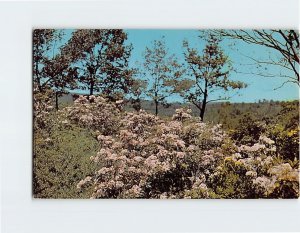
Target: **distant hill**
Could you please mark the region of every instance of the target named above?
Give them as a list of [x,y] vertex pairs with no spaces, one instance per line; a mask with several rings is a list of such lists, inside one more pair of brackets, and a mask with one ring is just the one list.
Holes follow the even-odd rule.
[[67,94],[66,94],[60,97],[59,98],[59,103],[62,104],[73,104],[74,100],[73,102],[73,94],[69,94],[71,93]]
[[[225,124],[225,128],[227,123],[230,124],[238,124],[238,120],[243,114],[248,113],[254,114],[257,119],[264,119],[269,118],[271,119],[279,113],[282,108],[282,102],[278,101],[261,101],[257,103],[236,103],[224,102],[208,103],[204,119],[205,122],[209,122]],[[159,106],[159,116],[164,117],[171,117],[175,112],[177,108],[187,107],[192,109],[192,116],[198,116],[199,111],[194,105],[183,103],[175,102],[171,103],[169,107]],[[155,106],[153,101],[143,100],[142,103],[142,109],[150,113],[155,113]],[[62,106],[73,104],[73,94],[68,94],[59,98],[59,102]],[[135,111],[132,107],[130,103],[124,106],[126,111]]]

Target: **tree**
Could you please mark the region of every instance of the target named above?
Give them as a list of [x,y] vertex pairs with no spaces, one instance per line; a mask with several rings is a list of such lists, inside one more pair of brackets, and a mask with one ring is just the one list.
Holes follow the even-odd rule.
[[265,70],[261,71],[261,69],[257,74],[268,77],[277,77],[279,76],[287,78],[287,81],[283,83],[291,82],[300,85],[299,76],[299,33],[294,30],[250,30],[252,31],[244,30],[215,30],[214,33],[224,37],[242,41],[249,44],[254,44],[271,49],[277,51],[276,55],[270,57],[269,60],[264,61],[251,57],[250,59],[254,60],[258,67],[269,65],[269,67],[276,66],[282,68],[279,70],[284,70],[287,72],[278,72],[280,73],[269,72]]
[[55,30],[51,29],[35,29],[33,32],[33,80],[34,82],[37,86],[39,91],[41,92],[46,84],[43,84],[43,78],[42,71],[41,71],[47,59],[49,54],[52,49],[52,44],[53,42],[57,37],[55,33]]
[[136,111],[140,111],[142,107],[142,98],[145,93],[145,91],[147,87],[147,82],[146,80],[138,79],[134,79],[132,84],[130,87],[129,96],[129,101],[130,101],[132,106]]
[[72,37],[67,45],[63,49],[64,53],[70,53],[79,58],[73,65],[73,66],[77,67],[80,75],[79,79],[80,83],[79,87],[85,90],[88,90],[90,95],[92,95],[96,92],[100,92],[112,98],[114,94],[122,92],[123,93],[127,93],[132,81],[131,78],[133,71],[128,68],[128,62],[132,48],[132,45],[124,45],[128,35],[122,30],[93,29],[95,30],[77,30],[73,32]]
[[58,110],[58,97],[72,89],[76,88],[77,69],[70,67],[70,63],[76,59],[75,55],[69,54],[62,54],[61,46],[58,46],[58,43],[60,43],[63,36],[63,30],[38,29],[33,31],[33,77],[34,83],[38,88],[39,92],[45,93],[50,88],[54,92],[55,96],[55,105]]
[[57,111],[58,109],[58,97],[69,92],[69,90],[73,90],[76,89],[77,85],[78,72],[76,67],[70,67],[70,60],[66,57],[59,54],[52,59],[45,62],[45,66],[43,69],[43,76],[47,79],[47,83],[55,93],[55,106]]
[[146,75],[149,79],[148,83],[149,83],[148,87],[146,91],[147,95],[154,101],[155,107],[155,114],[158,115],[158,108],[159,104],[165,106],[169,106],[166,100],[173,92],[173,82],[177,79],[182,75],[181,66],[177,61],[174,54],[169,56],[168,51],[165,44],[163,37],[162,40],[154,40],[151,47],[146,47],[144,55],[144,66]]
[[190,47],[187,41],[184,41],[184,46],[186,50],[184,54],[187,65],[190,72],[190,77],[183,80],[177,84],[177,90],[183,97],[196,106],[199,110],[199,116],[203,122],[207,103],[228,99],[228,97],[209,98],[214,92],[222,90],[227,91],[230,89],[239,89],[245,87],[246,85],[239,81],[232,81],[228,79],[231,68],[228,57],[224,53],[219,45],[220,39],[211,34],[205,35],[206,45],[201,56],[196,49]]

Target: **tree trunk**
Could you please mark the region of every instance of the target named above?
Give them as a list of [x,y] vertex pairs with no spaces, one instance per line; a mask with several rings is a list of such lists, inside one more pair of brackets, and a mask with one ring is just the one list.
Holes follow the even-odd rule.
[[202,107],[201,107],[199,116],[200,116],[201,121],[205,120],[204,119],[204,115],[206,107],[206,99],[204,102],[204,98],[202,102]]
[[155,104],[155,114],[157,117],[158,113],[158,103],[159,105],[158,100],[158,92],[155,91],[155,96],[154,100]]
[[206,108],[207,100],[207,94],[208,96],[207,87],[207,81],[205,81],[205,84],[204,97],[202,101],[202,103],[200,111],[200,115],[199,115],[202,122],[204,120],[204,116]]
[[158,102],[159,101],[155,100],[155,114],[157,117],[158,113]]
[[56,90],[55,95],[55,105],[57,111],[59,109],[58,102],[58,93]]
[[90,95],[93,95],[94,87],[94,83],[95,82],[91,81],[90,86]]
[[41,93],[42,92],[41,81],[39,75],[38,68],[38,64],[36,61],[35,66],[36,66],[35,70],[36,78],[38,89]]

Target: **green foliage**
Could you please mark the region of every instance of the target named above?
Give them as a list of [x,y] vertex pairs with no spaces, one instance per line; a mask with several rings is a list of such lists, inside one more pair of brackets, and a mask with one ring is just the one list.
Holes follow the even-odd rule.
[[[196,106],[199,111],[199,115],[202,121],[204,118],[204,114],[206,110],[207,103],[228,99],[225,95],[224,97],[212,98],[211,97],[216,90],[221,90],[225,91],[244,88],[246,84],[240,81],[236,82],[229,79],[229,75],[232,68],[229,58],[225,55],[223,50],[220,45],[221,39],[209,33],[208,34],[204,33],[204,35],[200,35],[200,38],[203,37],[205,41],[205,47],[201,53],[196,48],[191,48],[188,42],[185,40],[183,44],[186,49],[184,53],[190,77],[185,77],[180,83],[180,87],[186,89],[179,92],[185,100]],[[181,89],[177,87],[176,90]]]
[[123,93],[127,93],[132,81],[132,69],[129,69],[128,64],[132,48],[132,45],[126,45],[127,35],[122,29],[80,29],[73,32],[70,40],[62,47],[62,52],[65,57],[71,55],[79,58],[71,65],[77,67],[79,74],[79,88],[88,91],[91,96],[96,92],[100,92],[108,96],[112,97],[116,94]]
[[160,40],[154,40],[150,48],[146,47],[144,54],[144,63],[145,73],[149,75],[151,78],[148,82],[149,86],[146,90],[146,95],[154,101],[155,105],[155,114],[158,115],[158,105],[168,106],[169,105],[166,100],[173,92],[173,87],[176,80],[180,78],[184,71],[181,66],[178,62],[174,54],[170,55],[168,54],[168,50],[164,41],[163,38]]
[[[145,80],[140,80],[136,78],[137,79],[134,79],[130,88],[130,96],[129,101],[132,108],[137,111],[140,111],[142,107],[142,97],[147,87],[147,81]],[[138,71],[135,72],[138,73]]]
[[229,198],[233,199],[240,198],[256,198],[260,195],[255,194],[254,190],[251,189],[251,184],[252,182],[250,178],[246,176],[247,169],[246,169],[245,165],[238,161],[235,161],[231,159],[225,159],[223,164],[218,168],[218,172],[209,180],[210,188],[215,195],[216,198]]
[[292,101],[290,102],[282,102],[281,104],[282,108],[278,115],[275,117],[276,124],[270,125],[269,130],[270,137],[274,140],[278,148],[278,153],[285,159],[290,160],[299,159],[299,101]]
[[39,131],[34,133],[34,158],[33,163],[34,167],[33,172],[33,195],[37,198],[88,198],[93,190],[87,189],[83,192],[79,193],[76,187],[77,183],[84,177],[89,175],[94,172],[95,166],[90,160],[90,156],[94,155],[98,148],[98,144],[95,138],[93,138],[90,132],[73,125],[65,126],[61,125],[52,129],[49,138],[43,139]]
[[260,121],[251,114],[247,113],[248,114],[243,115],[239,122],[238,126],[231,133],[232,139],[237,141],[240,144],[254,144],[265,131],[265,127],[264,123]]
[[145,194],[144,198],[148,198],[159,197],[161,193],[174,193],[174,196],[175,194],[177,198],[184,198],[185,190],[190,188],[192,184],[188,177],[192,175],[190,169],[188,169],[187,165],[183,163],[184,164],[179,164],[173,169],[167,172],[164,172],[153,175],[147,180],[148,184],[144,190]]
[[40,92],[41,91],[42,91],[47,82],[44,81],[44,78],[42,72],[42,68],[47,60],[48,60],[48,55],[50,52],[52,48],[52,43],[57,39],[56,30],[52,29],[37,29],[33,31],[33,80]]
[[277,125],[269,130],[270,136],[275,142],[278,147],[278,153],[285,159],[289,160],[293,160],[297,158],[299,158],[299,129],[286,130],[285,131],[283,127]]
[[270,198],[280,198],[289,199],[298,198],[299,196],[297,189],[298,191],[299,189],[299,183],[297,182],[283,181],[282,181],[275,183],[276,187],[270,196]]

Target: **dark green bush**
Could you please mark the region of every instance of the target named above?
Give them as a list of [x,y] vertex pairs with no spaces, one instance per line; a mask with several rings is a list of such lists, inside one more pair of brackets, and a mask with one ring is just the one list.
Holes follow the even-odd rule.
[[242,144],[251,145],[258,141],[259,138],[265,131],[266,126],[265,126],[264,122],[258,120],[256,117],[249,113],[248,113],[243,115],[243,116],[239,121],[239,123],[237,127],[231,132],[231,136],[233,140],[234,140],[240,145]]
[[41,138],[40,132],[35,132],[34,137],[35,141],[34,145],[33,176],[33,194],[35,198],[89,198],[91,195],[91,190],[87,189],[80,194],[76,188],[77,183],[82,179],[95,171],[95,165],[90,160],[90,156],[95,155],[98,148],[97,140],[93,137],[90,132],[73,125],[61,126],[53,127],[48,139]]

